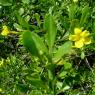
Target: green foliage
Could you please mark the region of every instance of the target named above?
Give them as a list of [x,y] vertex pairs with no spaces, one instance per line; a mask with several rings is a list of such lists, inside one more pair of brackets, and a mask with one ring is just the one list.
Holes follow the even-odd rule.
[[[94,95],[95,93],[95,58],[94,60],[95,54],[94,55],[95,50],[95,46],[94,44],[95,38],[95,13],[94,9],[95,1],[85,0],[77,0],[79,1],[75,2],[72,0],[0,0],[0,31],[1,29],[0,36],[0,95]],[[92,43],[88,45],[85,45],[82,49],[72,48],[73,42],[69,42],[69,34],[73,34],[74,30],[75,27],[81,28],[84,30],[88,30],[92,39]],[[3,25],[5,25],[9,27],[11,31],[15,31],[19,33],[17,34],[10,34],[6,36],[1,35]]]
[[39,56],[39,52],[36,46],[32,37],[32,33],[27,31],[23,33],[23,43],[26,48],[27,48],[30,53],[36,56]]
[[71,48],[71,42],[67,41],[69,42],[66,42],[61,46],[59,48],[56,52],[54,56],[55,59],[59,60],[61,57],[70,52]]
[[49,49],[49,53],[51,53],[55,40],[56,35],[57,31],[55,23],[52,15],[51,14],[47,14],[45,17],[44,24],[44,28],[47,32],[46,38]]
[[20,0],[25,4],[29,4],[30,0]]
[[13,1],[14,0],[2,0],[4,1],[0,0],[0,5],[5,6],[11,6]]
[[42,55],[43,53],[47,53],[47,49],[40,37],[36,34],[28,31],[27,31],[23,33],[23,38],[22,36],[23,42],[25,46],[31,54],[35,55],[36,56]]
[[87,6],[85,6],[82,11],[82,13],[80,21],[80,26],[82,27],[85,23],[88,17],[89,13],[89,7]]

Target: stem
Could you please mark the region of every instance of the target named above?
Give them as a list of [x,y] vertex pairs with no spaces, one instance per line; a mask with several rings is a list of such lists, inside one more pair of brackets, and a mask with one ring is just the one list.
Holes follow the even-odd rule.
[[85,55],[84,50],[85,49],[81,48],[81,55],[83,52],[83,55],[84,53],[83,58],[80,59],[85,59],[85,61],[88,67],[92,72],[93,75],[93,71],[90,65],[90,64],[87,59]]
[[55,87],[56,79],[54,79],[53,82],[53,95],[56,95],[56,88]]
[[86,57],[85,59],[86,63],[89,68],[92,72],[93,76],[94,75],[93,71]]

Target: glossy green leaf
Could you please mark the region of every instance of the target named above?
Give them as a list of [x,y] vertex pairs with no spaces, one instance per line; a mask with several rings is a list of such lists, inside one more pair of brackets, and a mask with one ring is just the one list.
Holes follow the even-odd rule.
[[26,48],[27,48],[30,53],[36,56],[38,56],[42,54],[47,52],[47,49],[44,44],[40,37],[36,34],[32,32],[28,31],[27,31],[23,33],[23,43]]
[[60,47],[56,52],[54,56],[55,60],[59,60],[61,57],[70,52],[71,48],[71,44],[72,45],[70,41],[66,42],[61,46]]
[[36,46],[40,53],[43,52],[43,53],[47,53],[48,51],[45,45],[42,40],[37,34],[32,32],[32,39],[33,39]]
[[23,42],[23,43],[26,48],[31,54],[35,56],[39,56],[38,50],[36,46],[34,40],[33,42],[32,33],[28,31],[27,31],[25,32],[24,32],[22,36]]
[[47,32],[46,37],[47,43],[49,47],[49,53],[53,52],[52,51],[52,50],[54,43],[57,31],[56,25],[54,21],[53,16],[51,14],[47,14],[45,17],[44,24],[44,28]]

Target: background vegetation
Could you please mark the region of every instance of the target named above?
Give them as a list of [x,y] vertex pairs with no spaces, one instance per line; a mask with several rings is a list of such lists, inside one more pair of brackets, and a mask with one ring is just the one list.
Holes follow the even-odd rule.
[[[5,36],[4,36],[0,34],[0,95],[95,95],[95,58],[94,60],[95,54],[95,42],[94,44],[95,38],[95,1],[93,0],[0,0],[0,29],[2,33],[2,28],[5,24],[11,31],[16,31],[19,33],[17,34],[13,34]],[[81,28],[84,30],[88,30],[90,32],[91,40],[92,38],[92,43],[83,47],[83,50],[82,50],[78,48],[72,48],[72,44],[69,40],[69,34],[73,34],[76,27]]]

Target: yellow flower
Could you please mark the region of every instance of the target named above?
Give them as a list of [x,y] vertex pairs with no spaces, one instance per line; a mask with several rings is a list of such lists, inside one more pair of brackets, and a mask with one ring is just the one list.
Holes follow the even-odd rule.
[[75,28],[74,31],[74,35],[70,35],[69,38],[69,40],[74,41],[74,44],[76,44],[72,47],[80,48],[84,47],[83,46],[91,43],[91,38],[89,37],[90,35],[89,31],[85,30],[83,31],[79,28]]
[[10,34],[10,32],[7,26],[6,27],[4,24],[3,29],[1,33],[1,35],[6,36],[9,34]]
[[19,32],[12,31],[11,32],[5,24],[3,27],[3,31],[2,29],[1,35],[6,36],[10,34],[17,34]]

